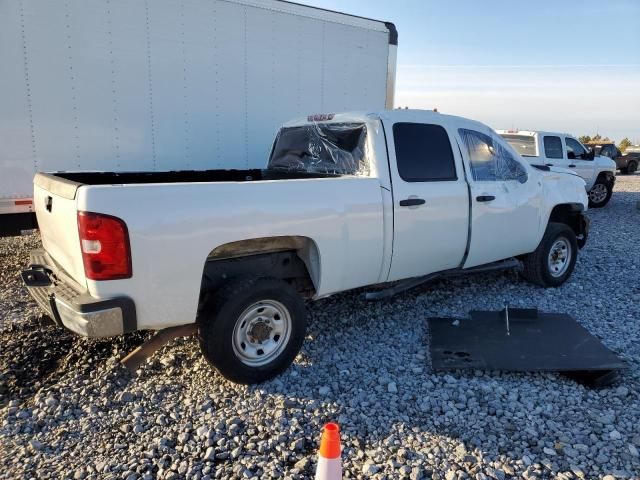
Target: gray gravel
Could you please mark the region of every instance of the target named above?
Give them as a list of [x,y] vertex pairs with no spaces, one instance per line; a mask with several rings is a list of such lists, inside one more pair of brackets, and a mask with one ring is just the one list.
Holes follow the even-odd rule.
[[[307,478],[313,475],[320,428],[328,419],[340,422],[343,434],[345,478],[538,479],[640,478],[640,258],[636,252],[640,234],[640,175],[619,178],[611,203],[603,209],[590,211],[593,231],[570,282],[558,289],[546,290],[531,286],[510,272],[440,281],[381,303],[365,303],[360,292],[339,295],[310,305],[311,321],[309,336],[296,363],[280,377],[262,385],[250,387],[233,385],[212,372],[200,355],[195,340],[177,340],[164,348],[131,377],[118,366],[117,359],[144,339],[144,333],[107,341],[85,341],[55,328],[42,317],[20,286],[16,272],[26,261],[27,251],[38,243],[37,236],[0,240],[2,291],[0,297],[0,478],[181,478]],[[516,375],[477,371],[461,374],[435,374],[430,367],[427,350],[428,332],[425,320],[428,316],[464,316],[469,309],[500,309],[506,299],[513,306],[536,306],[543,310],[569,312],[628,362],[629,368],[616,386],[594,391],[555,374]]]

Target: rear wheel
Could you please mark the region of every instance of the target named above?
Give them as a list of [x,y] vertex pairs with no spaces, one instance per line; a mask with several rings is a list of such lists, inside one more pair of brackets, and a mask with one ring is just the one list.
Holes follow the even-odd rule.
[[626,171],[627,174],[634,174],[636,171],[638,166],[637,162],[633,161],[630,161],[627,166]]
[[588,193],[589,203],[589,207],[594,208],[600,208],[605,206],[609,201],[612,195],[613,187],[611,183],[603,179],[598,179],[592,188]]
[[548,226],[538,248],[533,252],[525,256],[524,263],[523,277],[529,281],[544,287],[556,287],[563,284],[573,272],[577,258],[578,246],[574,231],[566,224],[551,222]]
[[205,357],[219,373],[233,382],[247,384],[258,383],[276,376],[291,364],[302,345],[306,330],[306,314],[302,298],[289,284],[279,279],[263,277],[235,280],[212,295],[201,313],[199,320],[199,337],[201,349]]

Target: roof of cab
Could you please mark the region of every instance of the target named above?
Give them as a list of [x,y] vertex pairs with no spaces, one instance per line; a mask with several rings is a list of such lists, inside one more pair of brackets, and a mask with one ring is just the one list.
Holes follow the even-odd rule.
[[573,137],[573,135],[566,133],[559,132],[539,131],[535,131],[515,129],[497,129],[496,132],[501,135],[511,135],[534,136],[536,135],[541,136],[566,136]]
[[313,123],[366,122],[379,119],[394,123],[403,122],[428,123],[454,125],[478,128],[479,129],[491,129],[488,126],[480,122],[462,117],[444,114],[431,110],[407,109],[393,109],[367,112],[363,111],[312,114],[304,118],[295,119],[284,124],[283,127],[290,127]]

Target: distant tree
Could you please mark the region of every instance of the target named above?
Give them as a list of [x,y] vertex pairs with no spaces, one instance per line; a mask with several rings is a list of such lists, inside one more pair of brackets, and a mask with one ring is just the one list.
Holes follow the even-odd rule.
[[613,140],[606,136],[604,137],[598,133],[597,132],[594,136],[584,135],[580,136],[579,138],[580,142],[584,144],[591,143],[613,143]]
[[622,139],[618,146],[619,150],[624,153],[627,148],[632,145],[632,142],[626,137],[623,139]]

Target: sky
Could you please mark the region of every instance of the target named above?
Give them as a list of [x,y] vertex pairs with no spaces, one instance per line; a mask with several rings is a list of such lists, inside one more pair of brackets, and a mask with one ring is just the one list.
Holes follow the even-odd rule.
[[619,141],[625,136],[640,144],[640,0],[538,0],[529,2],[497,0],[301,0],[307,4],[392,22],[396,25],[399,35],[397,71],[396,106],[433,109],[482,121],[495,129],[504,128],[557,131],[578,135],[599,133]]

